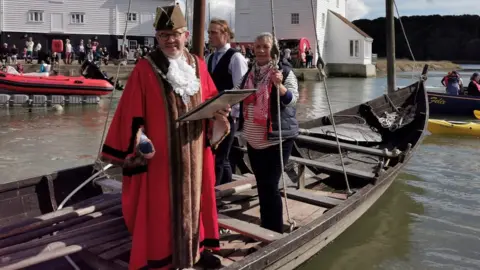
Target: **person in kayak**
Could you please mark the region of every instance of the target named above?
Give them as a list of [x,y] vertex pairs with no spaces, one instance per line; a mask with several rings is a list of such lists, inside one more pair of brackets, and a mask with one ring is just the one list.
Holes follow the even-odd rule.
[[480,96],[480,82],[479,84],[480,78],[480,74],[475,72],[471,77],[470,80],[470,82],[467,89],[467,95],[474,96]]
[[221,266],[221,261],[210,252],[220,249],[218,221],[215,192],[215,166],[212,152],[230,132],[230,124],[227,118],[230,111],[229,107],[216,112],[213,120],[177,122],[179,116],[218,94],[216,87],[208,72],[205,62],[185,49],[185,44],[189,36],[185,19],[179,5],[158,8],[154,26],[158,47],[145,58],[140,59],[131,73],[112,120],[101,154],[102,160],[123,167],[122,192],[122,210],[126,225],[132,236],[132,244],[128,269],[177,269],[192,268],[199,260],[205,269],[215,269]]
[[449,73],[448,72],[447,76],[443,77],[441,81],[442,85],[446,87],[446,90],[447,94],[452,95],[459,95],[461,90],[463,89],[463,83],[462,79],[456,71],[453,71]]

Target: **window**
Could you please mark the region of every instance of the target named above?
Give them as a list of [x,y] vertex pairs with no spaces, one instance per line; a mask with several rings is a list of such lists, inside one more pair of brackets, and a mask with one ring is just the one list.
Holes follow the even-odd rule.
[[291,16],[291,24],[299,24],[299,13],[292,13]]
[[71,13],[70,18],[70,23],[73,24],[84,24],[85,14],[83,13]]
[[359,57],[359,41],[357,40],[350,40],[350,57]]
[[339,8],[340,6],[340,0],[336,0],[336,7]]
[[326,22],[325,13],[322,13],[321,20],[321,21],[322,28],[326,28],[325,27]]
[[125,14],[127,15],[127,20],[130,22],[137,22],[137,13],[129,13]]
[[137,49],[137,41],[135,40],[129,40],[128,43],[128,48],[129,50],[133,50]]
[[27,18],[28,22],[42,22],[44,21],[43,14],[44,14],[43,11],[37,11],[33,10],[28,12],[28,16]]
[[144,45],[147,46],[153,46],[154,44],[154,38],[152,37],[146,37],[144,40]]

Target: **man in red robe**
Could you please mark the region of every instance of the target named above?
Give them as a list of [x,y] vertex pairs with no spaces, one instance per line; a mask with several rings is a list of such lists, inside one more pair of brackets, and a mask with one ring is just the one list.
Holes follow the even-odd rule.
[[[214,185],[215,181],[214,160],[211,147],[216,147],[230,131],[227,118],[229,108],[216,113],[213,120],[181,122],[175,121],[180,116],[218,93],[203,61],[190,53],[185,49],[188,34],[183,14],[178,6],[158,7],[155,21],[156,37],[159,44],[159,48],[137,63],[130,76],[117,108],[102,150],[102,159],[123,166],[122,205],[126,225],[132,235],[132,246],[129,269],[153,269],[190,268],[200,260],[211,264],[208,268],[218,266],[219,260],[203,249],[215,250],[219,248],[219,239]],[[146,139],[142,135],[146,136],[153,147],[152,152],[145,156],[140,150],[139,142]],[[211,136],[207,136],[208,131],[214,132]]]

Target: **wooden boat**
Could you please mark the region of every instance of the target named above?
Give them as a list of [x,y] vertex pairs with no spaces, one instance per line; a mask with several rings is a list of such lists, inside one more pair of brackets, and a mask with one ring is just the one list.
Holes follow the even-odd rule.
[[450,121],[434,119],[429,119],[428,124],[428,130],[433,134],[457,135],[480,136],[480,123],[469,122],[457,121]]
[[472,111],[480,108],[480,96],[475,96],[461,95],[455,96],[449,95],[445,93],[431,92],[427,92],[429,101],[430,113],[432,115],[440,115],[463,116],[472,116]]
[[[296,140],[295,150],[286,167],[286,173],[291,182],[286,191],[290,215],[297,225],[292,232],[281,234],[259,227],[259,207],[255,180],[249,168],[248,160],[241,137],[237,137],[233,154],[238,174],[233,182],[216,187],[219,224],[233,233],[221,236],[221,250],[215,254],[222,259],[223,269],[293,269],[312,257],[359,218],[387,189],[421,143],[428,118],[428,103],[423,78],[420,82],[335,114],[336,123],[345,162],[348,181],[354,193],[349,195],[346,191],[345,182],[334,136],[330,132],[330,117],[325,117],[302,123],[302,134]],[[110,177],[98,179],[92,182],[84,182],[92,175],[93,165],[89,165],[57,172],[12,183],[0,185],[0,268],[15,269],[71,269],[69,263],[74,263],[82,269],[127,269],[131,244],[129,234],[124,226],[120,203],[121,185],[117,168],[106,170]],[[55,211],[65,198],[81,185],[85,186],[72,196],[65,208]]]

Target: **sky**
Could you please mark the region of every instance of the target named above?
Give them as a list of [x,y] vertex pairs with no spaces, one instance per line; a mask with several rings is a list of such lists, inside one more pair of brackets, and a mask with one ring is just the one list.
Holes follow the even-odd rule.
[[[397,5],[401,16],[424,15],[438,14],[447,15],[480,14],[480,5],[478,0],[397,0]],[[350,20],[354,20],[363,18],[372,19],[385,16],[385,0],[347,0],[347,12],[346,17]],[[205,0],[210,2],[211,16],[225,19],[229,21],[231,16],[234,25],[234,16],[235,0]],[[184,7],[185,0],[179,0]],[[205,14],[208,20],[208,10]],[[193,0],[189,0],[190,4]]]
[[[447,15],[480,14],[480,12],[478,0],[397,0],[397,5],[401,16],[424,15],[430,15],[434,14]],[[348,4],[347,15],[348,19],[353,20],[363,18],[372,19],[385,16],[385,0],[348,0]]]

